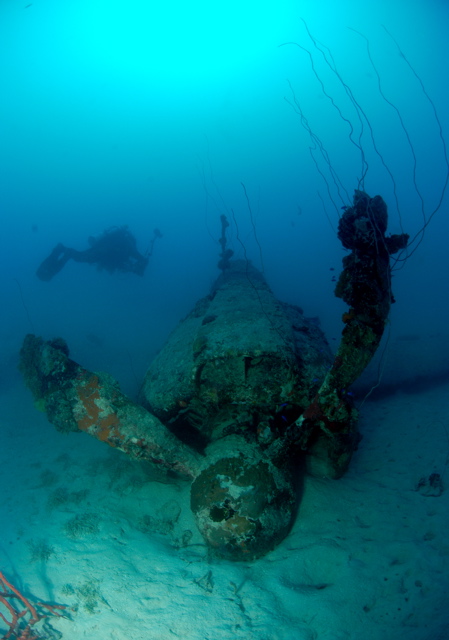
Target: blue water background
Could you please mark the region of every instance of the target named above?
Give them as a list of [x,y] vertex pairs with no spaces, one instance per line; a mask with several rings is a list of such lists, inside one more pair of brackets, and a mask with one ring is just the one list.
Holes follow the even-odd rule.
[[[310,139],[293,107],[290,83],[313,130],[327,148],[333,166],[351,196],[360,175],[360,154],[349,139],[349,129],[325,96],[305,52],[291,41],[312,51],[319,77],[359,134],[356,115],[344,91],[314,47],[300,18],[304,18],[314,36],[331,50],[340,73],[367,114],[377,144],[396,181],[401,214],[396,210],[391,179],[373,150],[366,124],[362,142],[369,166],[364,188],[372,195],[381,194],[389,205],[391,232],[417,233],[423,222],[419,199],[413,187],[413,158],[395,112],[382,98],[363,38],[346,27],[354,27],[368,38],[385,94],[400,110],[417,158],[417,181],[430,215],[439,202],[447,171],[437,122],[419,84],[381,24],[387,26],[423,82],[436,107],[447,142],[449,137],[447,66],[448,7],[446,2],[267,2],[170,4],[103,1],[3,0],[0,9],[0,119],[1,299],[0,334],[3,390],[14,376],[23,335],[31,331],[48,338],[61,335],[68,341],[72,356],[88,368],[112,372],[129,394],[135,391],[147,365],[168,335],[218,275],[219,215],[235,216],[228,239],[238,258],[245,256],[236,234],[244,243],[247,256],[260,268],[278,297],[301,306],[308,316],[319,316],[331,345],[338,344],[345,304],[334,298],[332,277],[339,272],[344,253],[336,236],[338,216],[309,152]],[[449,200],[446,196],[417,251],[394,276],[393,287],[397,301],[392,314],[392,332],[412,337],[441,339],[441,354],[447,354]],[[162,231],[145,276],[102,272],[89,265],[70,263],[50,282],[39,281],[35,269],[58,241],[83,250],[89,237],[113,225],[128,225],[145,252],[155,227]],[[340,201],[332,188],[337,209],[349,201]],[[255,240],[251,214],[262,253]],[[250,213],[242,185],[249,196]]]

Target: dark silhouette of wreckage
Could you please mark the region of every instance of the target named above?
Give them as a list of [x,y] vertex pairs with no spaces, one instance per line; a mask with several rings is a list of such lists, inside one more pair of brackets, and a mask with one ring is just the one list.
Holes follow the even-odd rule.
[[372,198],[362,191],[355,191],[353,203],[340,218],[338,236],[348,253],[334,293],[350,306],[342,318],[345,324],[337,354],[333,356],[316,319],[305,318],[300,308],[277,301],[261,274],[246,261],[227,261],[209,295],[198,301],[191,313],[178,325],[147,371],[138,404],[124,395],[111,375],[88,371],[70,358],[66,343],[60,338],[47,341],[33,335],[26,336],[21,352],[20,368],[39,408],[45,411],[50,422],[61,432],[83,431],[131,456],[191,482],[191,505],[198,527],[210,547],[220,556],[235,560],[259,558],[278,544],[288,534],[297,510],[298,479],[301,473],[335,479],[343,475],[358,444],[357,417],[349,388],[367,366],[379,346],[392,302],[390,255],[406,247],[409,238],[406,234],[387,236],[387,208],[381,196]]

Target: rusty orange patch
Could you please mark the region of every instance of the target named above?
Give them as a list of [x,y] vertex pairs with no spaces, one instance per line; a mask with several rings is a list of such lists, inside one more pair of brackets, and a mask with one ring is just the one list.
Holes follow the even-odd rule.
[[78,396],[85,410],[85,415],[77,420],[79,429],[89,433],[101,441],[107,442],[112,446],[116,446],[114,440],[123,439],[119,431],[120,420],[112,408],[106,415],[99,415],[104,414],[105,410],[100,408],[98,401],[102,400],[101,390],[102,388],[98,376],[93,373],[88,379],[77,387]]

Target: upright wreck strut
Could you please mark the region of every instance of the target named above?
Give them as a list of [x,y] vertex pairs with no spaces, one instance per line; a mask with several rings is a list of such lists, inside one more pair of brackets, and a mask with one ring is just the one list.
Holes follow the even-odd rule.
[[356,190],[353,199],[353,205],[347,208],[339,221],[338,236],[344,247],[352,252],[343,259],[343,269],[336,286],[335,295],[343,299],[351,307],[343,315],[344,328],[340,344],[331,367],[312,402],[296,422],[298,442],[308,448],[307,464],[309,472],[316,475],[339,477],[346,471],[352,450],[348,442],[356,438],[355,425],[357,414],[348,396],[350,387],[368,365],[380,344],[388,318],[392,301],[390,255],[406,247],[409,236],[405,234],[385,236],[388,221],[387,206],[380,196],[371,197],[363,191]]

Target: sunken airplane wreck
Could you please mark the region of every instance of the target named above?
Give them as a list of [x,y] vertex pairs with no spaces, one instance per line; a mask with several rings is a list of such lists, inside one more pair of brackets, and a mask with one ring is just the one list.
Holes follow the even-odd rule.
[[139,405],[124,395],[111,375],[88,371],[70,358],[67,344],[60,338],[47,341],[33,335],[26,336],[21,352],[20,369],[38,407],[45,411],[50,422],[61,432],[83,431],[135,458],[152,464],[191,483],[191,506],[199,529],[212,550],[219,555],[233,560],[246,560],[262,556],[277,545],[288,533],[296,514],[298,473],[306,473],[334,479],[344,474],[360,438],[357,429],[357,413],[347,392],[372,358],[380,342],[392,303],[390,255],[407,246],[407,234],[387,236],[387,209],[383,199],[356,190],[352,204],[340,218],[338,236],[348,253],[334,293],[350,306],[342,318],[345,324],[337,353],[333,357],[321,329],[297,307],[277,301],[260,272],[244,261],[232,261],[224,239],[221,243],[221,273],[208,296],[198,301],[191,313],[179,324],[146,372]]

